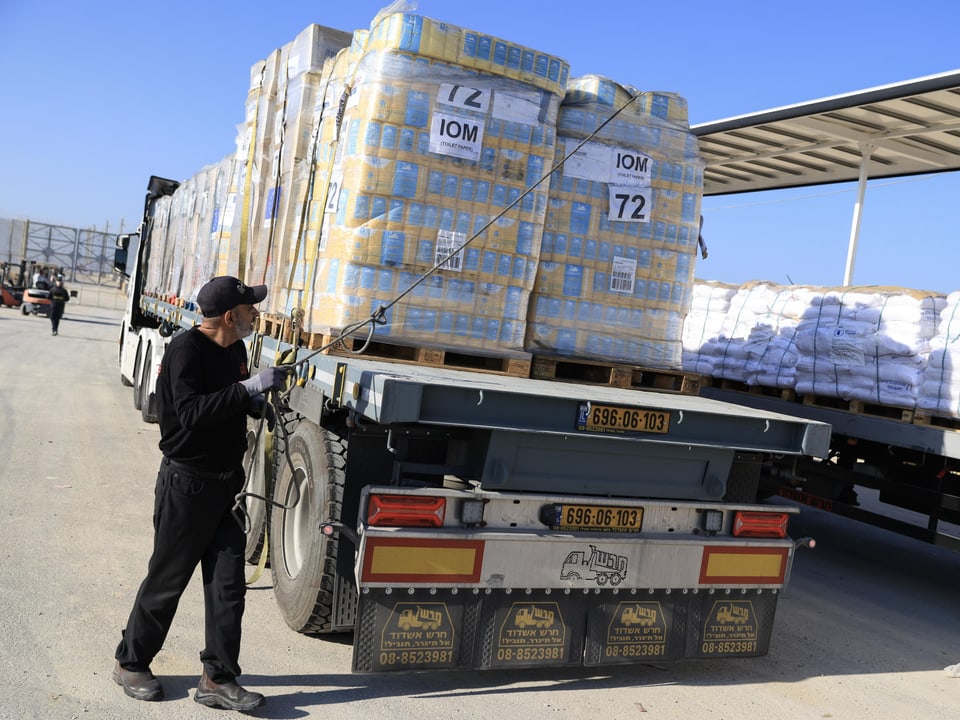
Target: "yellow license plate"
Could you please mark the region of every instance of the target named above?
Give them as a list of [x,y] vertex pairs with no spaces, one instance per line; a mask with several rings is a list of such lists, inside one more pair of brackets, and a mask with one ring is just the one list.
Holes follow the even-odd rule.
[[553,530],[572,531],[640,532],[643,513],[642,507],[621,507],[590,505],[556,504],[549,507],[549,523]]
[[623,434],[644,433],[656,433],[665,434],[669,432],[670,413],[666,411],[641,408],[629,408],[584,402],[580,404],[576,429],[587,432]]

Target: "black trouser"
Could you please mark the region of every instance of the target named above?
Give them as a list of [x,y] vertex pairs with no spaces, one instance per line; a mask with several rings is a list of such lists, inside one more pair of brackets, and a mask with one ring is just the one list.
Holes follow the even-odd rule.
[[57,332],[60,321],[64,313],[65,308],[65,304],[61,302],[52,302],[50,308],[50,318],[53,332]]
[[245,534],[231,511],[244,482],[243,469],[220,474],[193,472],[164,458],[156,482],[154,520],[154,546],[146,577],[140,587],[116,654],[121,666],[133,670],[146,670],[162,647],[174,617],[179,601],[199,561],[201,565],[205,607],[205,647],[200,657],[209,678],[219,684],[231,681],[240,674],[239,656],[245,589]]

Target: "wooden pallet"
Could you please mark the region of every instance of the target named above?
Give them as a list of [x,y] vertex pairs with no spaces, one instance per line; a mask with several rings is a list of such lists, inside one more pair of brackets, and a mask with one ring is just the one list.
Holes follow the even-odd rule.
[[944,417],[935,415],[923,410],[916,410],[914,413],[913,424],[931,427],[935,427],[955,431],[960,430],[960,418],[952,417]]
[[702,376],[683,372],[582,360],[534,356],[531,371],[531,378],[603,385],[620,388],[649,389],[674,392],[690,395],[699,395]]
[[[366,337],[350,336],[338,339],[336,332],[326,333],[302,333],[301,337],[306,348],[314,350],[330,345],[323,353],[328,355],[388,360],[393,362],[471,371],[515,377],[530,377],[531,354],[519,352],[507,355],[489,355],[461,349],[455,350],[404,344],[396,344],[372,341],[364,348]],[[362,354],[357,352],[363,347]]]
[[911,409],[868,403],[858,400],[846,400],[834,397],[808,394],[800,396],[804,405],[841,410],[855,414],[899,421],[906,423],[914,423],[915,411]]
[[730,390],[779,399],[784,401],[793,402],[797,401],[797,394],[793,388],[787,388],[773,387],[758,385],[750,385],[746,383],[727,379],[704,377],[702,383],[702,387],[711,387],[726,390]]
[[294,336],[293,321],[288,317],[269,314],[260,314],[257,320],[256,331],[262,334],[292,344],[296,344]]

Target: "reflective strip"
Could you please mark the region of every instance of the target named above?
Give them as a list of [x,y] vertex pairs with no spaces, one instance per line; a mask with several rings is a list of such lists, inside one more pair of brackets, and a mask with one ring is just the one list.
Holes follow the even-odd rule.
[[457,582],[478,583],[480,576],[485,542],[477,540],[456,540],[396,538],[368,538],[365,543],[361,577],[361,583],[372,582]]
[[706,546],[703,551],[700,575],[700,584],[720,584],[761,583],[778,584],[783,582],[787,565],[788,548],[767,547],[757,548],[714,546]]

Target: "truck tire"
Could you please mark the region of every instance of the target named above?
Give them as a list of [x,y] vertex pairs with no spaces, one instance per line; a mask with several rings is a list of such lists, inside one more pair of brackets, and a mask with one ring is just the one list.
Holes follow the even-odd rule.
[[143,371],[141,375],[139,392],[140,400],[140,409],[143,422],[148,423],[156,423],[158,420],[155,409],[155,395],[149,391],[152,368],[152,355],[151,348],[148,347],[142,362]]
[[338,537],[324,535],[320,530],[321,523],[330,520],[340,520],[346,461],[346,439],[341,434],[302,420],[290,437],[287,448],[277,448],[278,469],[274,499],[279,505],[288,506],[299,498],[292,508],[273,507],[270,520],[270,560],[276,600],[285,621],[295,631],[306,633],[331,633],[338,546]]
[[[122,361],[124,337],[126,332],[126,325],[121,324],[120,338],[118,344],[118,367],[121,365]],[[134,384],[124,376],[121,371],[120,376],[121,384],[126,387],[130,387]]]
[[[247,442],[247,450],[243,462],[243,466],[247,474],[244,491],[265,498],[271,498],[273,491],[273,442],[272,433],[268,432],[265,424],[260,430],[259,442],[257,436],[260,420],[248,419]],[[260,558],[267,532],[269,509],[265,501],[256,497],[247,497],[244,501],[246,514],[249,524],[245,553],[245,558],[248,562],[256,564]]]
[[141,382],[143,359],[142,344],[138,343],[137,351],[134,362],[133,377],[133,402],[135,410],[141,410]]

